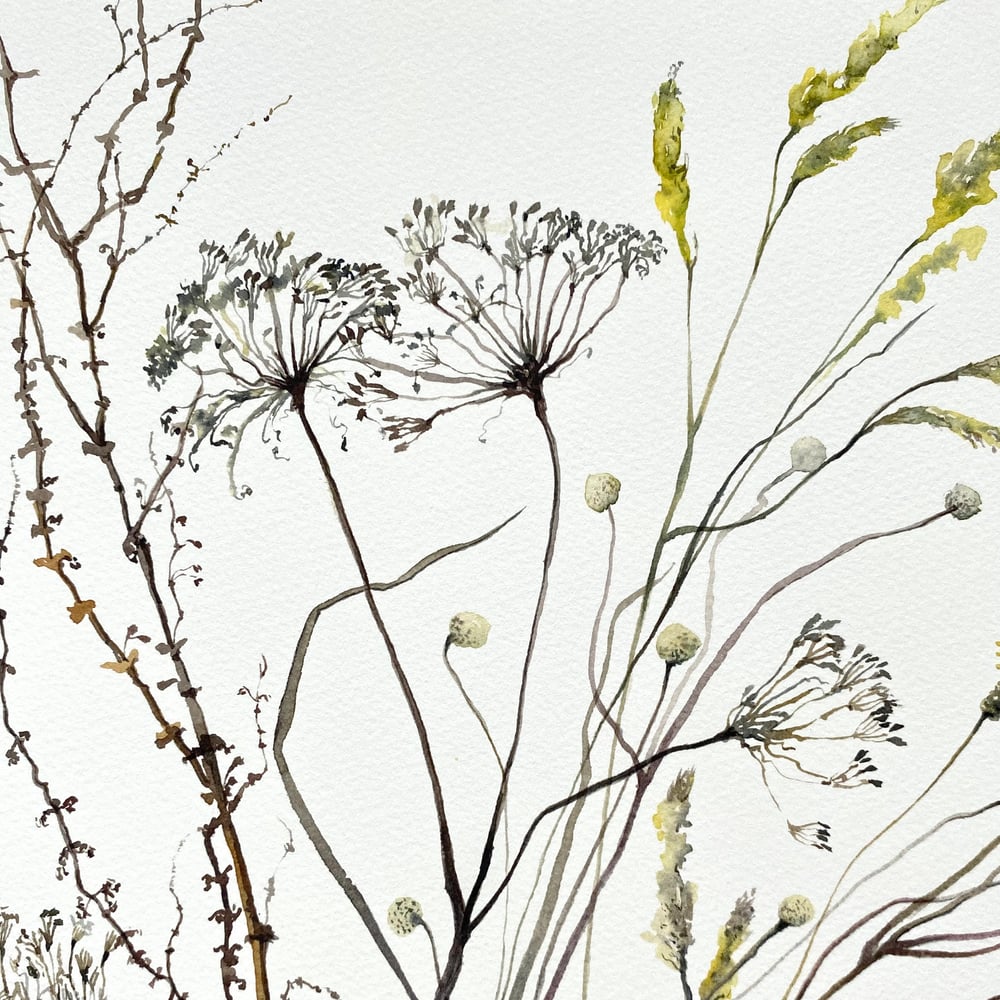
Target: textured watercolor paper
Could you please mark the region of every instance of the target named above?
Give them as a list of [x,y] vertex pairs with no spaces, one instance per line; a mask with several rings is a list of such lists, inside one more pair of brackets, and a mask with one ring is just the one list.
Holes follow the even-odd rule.
[[995,69],[1000,10],[989,0],[768,0],[762,3],[489,4],[25,0],[0,14],[0,222],[4,259],[2,554],[4,772],[0,776],[0,998],[56,997],[635,998],[1000,997],[995,773],[1000,404],[996,298],[1000,280],[1000,94]]

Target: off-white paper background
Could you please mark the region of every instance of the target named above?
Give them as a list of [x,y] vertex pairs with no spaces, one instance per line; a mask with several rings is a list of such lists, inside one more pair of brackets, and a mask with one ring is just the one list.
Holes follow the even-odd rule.
[[[692,192],[689,223],[700,245],[694,313],[697,375],[703,380],[744,285],[765,207],[772,151],[786,130],[786,92],[808,66],[842,66],[848,44],[881,9],[879,0],[534,4],[269,2],[211,20],[195,57],[163,177],[133,222],[140,235],[169,203],[189,156],[199,163],[249,120],[257,121],[186,194],[178,224],[131,261],[107,316],[112,433],[129,474],[151,478],[145,449],[167,399],[147,388],[140,366],[179,282],[196,274],[198,241],[294,229],[297,248],[403,265],[383,226],[396,224],[415,196],[576,208],[582,215],[662,229],[653,204],[649,97],[679,59]],[[700,885],[692,968],[703,971],[734,898],[756,886],[761,930],[783,895],[802,891],[820,903],[855,846],[913,798],[965,734],[994,679],[1000,458],[938,431],[909,427],[874,436],[772,519],[731,539],[722,552],[716,604],[718,642],[773,580],[854,535],[904,524],[934,510],[955,481],[972,483],[985,497],[982,515],[866,547],[785,594],[749,630],[689,725],[690,738],[713,731],[749,681],[764,675],[813,612],[843,620],[842,633],[888,659],[910,746],[875,748],[886,787],[848,791],[775,783],[789,819],[829,821],[838,850],[829,855],[792,842],[748,755],[731,745],[698,756],[687,875]],[[802,189],[778,228],[703,433],[683,520],[695,519],[726,468],[780,414],[784,402],[928,215],[938,155],[1000,127],[1000,8],[990,0],[955,0],[931,12],[854,95],[823,110],[822,131],[887,114],[903,124]],[[462,872],[469,878],[494,792],[494,762],[444,673],[438,653],[450,615],[468,607],[494,622],[488,647],[454,655],[473,695],[505,739],[544,536],[548,483],[544,446],[524,401],[503,410],[468,410],[398,456],[369,428],[353,429],[346,454],[335,426],[326,428],[373,578],[390,578],[435,547],[475,536],[523,506],[526,512],[499,537],[380,601],[427,713],[444,772]],[[582,504],[584,476],[610,470],[621,479],[618,595],[640,584],[683,446],[683,272],[674,250],[648,280],[628,282],[622,305],[593,342],[594,351],[549,388],[566,480],[563,523],[530,693],[524,748],[512,786],[512,830],[566,790],[578,759],[577,720],[585,705],[585,650],[604,568],[607,525]],[[151,952],[164,945],[174,915],[168,884],[178,843],[176,886],[188,909],[177,956],[177,978],[196,1000],[220,996],[196,830],[204,812],[175,758],[153,746],[153,728],[123,677],[98,669],[106,652],[67,619],[54,578],[35,569],[23,510],[4,565],[12,650],[11,706],[57,793],[79,796],[73,832],[99,849],[91,877],[121,879],[120,915]],[[280,463],[262,446],[248,447],[236,474],[254,493],[233,501],[217,454],[172,483],[202,549],[203,585],[187,597],[186,635],[214,728],[253,750],[251,705],[233,696],[267,658],[273,709],[303,614],[355,579],[315,468],[289,421]],[[378,915],[396,895],[415,895],[443,939],[449,920],[435,867],[436,833],[412,728],[362,605],[325,618],[313,646],[288,753],[306,795]],[[278,868],[270,918],[279,937],[271,952],[274,982],[302,975],[357,1000],[401,995],[344,899],[315,856],[271,773],[240,811],[259,880],[271,875],[291,831],[296,849]],[[898,386],[996,352],[1000,252],[994,234],[977,262],[929,281],[931,312],[900,349],[803,431],[837,443]],[[19,84],[23,135],[37,160],[53,155],[68,118],[115,55],[100,3],[22,1],[0,12],[12,59],[42,75]],[[62,543],[75,553],[108,621],[150,628],[137,577],[125,564],[102,475],[48,401]],[[678,996],[676,980],[640,938],[656,906],[652,796],[598,914],[590,997],[601,1000]],[[0,771],[0,902],[25,915],[74,904],[72,891],[52,877],[58,838],[34,823],[41,807],[23,766]],[[843,996],[988,997],[1000,992],[1000,962],[988,957],[972,964],[884,961]],[[951,812],[994,798],[998,733],[988,728],[906,836]],[[898,870],[888,892],[918,890],[990,836],[981,822]],[[493,996],[499,915],[471,951],[458,996],[472,1000]],[[1000,422],[995,386],[940,386],[926,401]],[[416,936],[396,943],[421,996],[432,991],[425,943]],[[21,443],[9,366],[4,366],[3,442],[10,452]],[[119,970],[115,998],[145,996],[144,978]],[[704,611],[695,585],[675,616],[695,624]],[[969,219],[1000,232],[996,203]],[[781,447],[760,469],[761,483],[785,466]],[[780,997],[782,973],[750,996]],[[980,930],[994,927],[988,906],[969,919]],[[18,189],[5,177],[0,200],[15,204]],[[661,796],[676,769],[667,763],[658,780]],[[265,126],[262,113],[291,94]],[[79,141],[102,130],[99,113]]]

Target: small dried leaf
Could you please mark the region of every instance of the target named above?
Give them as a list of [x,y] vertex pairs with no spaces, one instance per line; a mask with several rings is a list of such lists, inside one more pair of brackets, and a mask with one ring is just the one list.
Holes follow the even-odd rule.
[[136,664],[138,657],[138,650],[132,648],[126,655],[126,660],[106,662],[101,664],[102,668],[108,669],[118,673],[125,673]]
[[81,623],[88,615],[92,613],[96,605],[93,600],[84,600],[82,601],[77,601],[73,606],[67,607],[71,620],[75,623]]
[[34,565],[53,570],[58,570],[62,561],[72,559],[71,553],[62,548],[59,552],[50,557],[41,557],[33,560]]
[[171,723],[162,730],[157,733],[154,740],[156,746],[161,749],[170,744],[183,730],[183,728],[180,723]]

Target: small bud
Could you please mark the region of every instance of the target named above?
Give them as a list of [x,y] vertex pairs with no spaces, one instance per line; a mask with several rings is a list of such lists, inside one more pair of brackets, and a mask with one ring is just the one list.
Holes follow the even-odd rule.
[[462,612],[455,615],[451,620],[449,626],[449,638],[452,644],[459,647],[472,648],[479,648],[486,644],[491,626],[489,621],[479,614],[472,612]]
[[820,468],[827,458],[827,452],[824,443],[815,437],[806,436],[799,439],[793,443],[790,450],[791,464],[793,471],[811,473]]
[[987,695],[982,701],[980,706],[983,714],[992,721],[996,721],[1000,720],[1000,683],[998,683]]
[[970,518],[980,512],[982,504],[981,496],[978,492],[967,485],[957,483],[945,496],[945,502],[946,508],[956,519],[963,520]]
[[73,923],[71,937],[74,942],[79,942],[84,937],[91,933],[93,928],[93,921],[82,919],[73,919]]
[[598,473],[587,476],[584,494],[587,505],[596,512],[601,513],[605,511],[618,500],[621,487],[621,482],[614,476],[608,473]]
[[422,921],[422,908],[417,900],[410,897],[399,897],[391,904],[388,910],[388,923],[393,932],[400,936],[409,935]]
[[701,646],[702,640],[694,633],[683,625],[675,623],[667,626],[658,634],[655,645],[657,654],[668,666],[677,665],[692,658]]
[[783,900],[779,906],[778,917],[780,922],[788,926],[797,927],[805,925],[813,919],[815,912],[812,902],[805,895],[790,895]]

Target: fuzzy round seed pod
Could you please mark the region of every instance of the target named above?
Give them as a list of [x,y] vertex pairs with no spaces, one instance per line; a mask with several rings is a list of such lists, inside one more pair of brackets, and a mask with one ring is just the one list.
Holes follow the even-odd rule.
[[472,612],[461,612],[452,617],[449,626],[449,639],[453,645],[466,648],[479,648],[486,644],[491,626],[489,621],[479,614]]
[[810,473],[820,468],[827,458],[827,451],[823,442],[814,437],[806,436],[800,438],[791,445],[790,453],[792,469],[797,472]]
[[683,625],[675,623],[666,626],[657,637],[655,645],[657,655],[669,666],[680,664],[692,658],[701,646],[702,640],[694,633]]
[[813,919],[815,912],[813,904],[806,896],[797,894],[786,897],[779,905],[778,916],[780,922],[788,926],[797,927],[805,925]]
[[598,473],[587,476],[584,494],[587,505],[596,512],[601,513],[605,511],[618,500],[621,487],[621,482],[614,476],[608,473]]
[[982,504],[981,496],[975,489],[963,484],[958,483],[945,495],[945,506],[955,519],[964,520],[970,518],[980,512]]
[[410,897],[400,897],[393,901],[388,910],[388,922],[391,929],[399,936],[409,935],[422,921],[422,908],[418,901]]
[[980,706],[982,712],[989,720],[994,721],[1000,720],[1000,681],[987,695],[982,701]]

